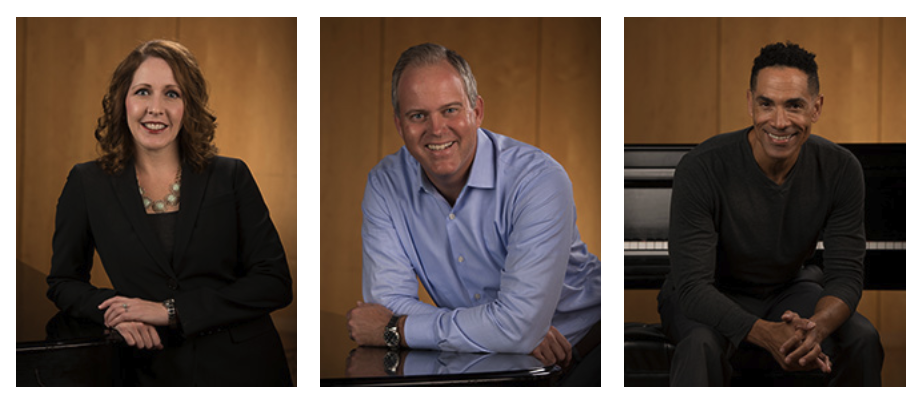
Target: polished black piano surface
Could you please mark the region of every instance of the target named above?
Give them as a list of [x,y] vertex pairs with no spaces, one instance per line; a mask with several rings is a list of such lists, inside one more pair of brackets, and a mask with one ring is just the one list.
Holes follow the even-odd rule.
[[116,331],[111,333],[102,326],[69,318],[61,314],[56,314],[48,323],[49,334],[44,340],[28,341],[17,341],[17,386],[122,386],[121,361],[124,342]]
[[560,377],[561,369],[557,366],[545,367],[536,359],[530,355],[460,353],[403,349],[398,351],[391,351],[386,348],[360,347],[347,336],[345,313],[337,314],[321,311],[320,327],[321,337],[320,353],[321,357],[321,386],[550,386]]
[[121,357],[125,350],[124,342],[117,332],[111,333],[104,326],[72,318],[58,312],[57,308],[45,297],[44,292],[34,290],[45,288],[45,275],[17,260],[17,284],[28,291],[17,288],[16,325],[16,382],[17,386],[122,386]]
[[[625,259],[624,286],[629,289],[660,288],[670,267],[668,253],[668,234],[670,199],[674,168],[680,160],[695,145],[626,145],[624,166],[625,218],[624,249]],[[876,143],[872,144],[840,144],[856,155],[863,166],[866,183],[865,222],[867,245],[864,288],[868,289],[905,290],[905,233],[906,227],[905,144]],[[823,244],[819,243],[815,256],[808,263],[823,265]]]

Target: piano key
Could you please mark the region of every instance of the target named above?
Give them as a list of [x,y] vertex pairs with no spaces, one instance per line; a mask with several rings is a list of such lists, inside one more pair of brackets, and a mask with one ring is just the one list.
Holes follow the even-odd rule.
[[[624,251],[648,251],[669,250],[668,241],[655,240],[650,241],[646,240],[639,241],[634,240],[630,241],[624,241]],[[906,241],[868,241],[866,244],[866,250],[906,250]],[[824,246],[823,242],[817,242],[816,250],[824,250]]]

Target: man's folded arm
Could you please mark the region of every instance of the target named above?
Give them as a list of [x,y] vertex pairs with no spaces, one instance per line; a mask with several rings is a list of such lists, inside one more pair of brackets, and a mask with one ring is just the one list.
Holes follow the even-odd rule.
[[[496,299],[483,305],[451,309],[435,307],[419,301],[417,294],[418,285],[416,275],[399,241],[395,225],[378,203],[364,201],[363,241],[364,245],[363,289],[366,302],[379,303],[399,315],[407,315],[404,337],[411,348],[466,352],[531,353],[548,330],[559,299],[569,256],[574,224],[574,208],[570,182],[561,167],[535,173],[532,179],[523,185],[520,200],[511,210],[512,229],[507,240],[507,254]],[[367,198],[376,195],[367,186]]]
[[683,158],[675,171],[671,205],[669,238],[670,246],[671,279],[676,290],[682,311],[687,317],[712,327],[728,338],[736,345],[744,341],[758,317],[746,311],[719,291],[715,286],[716,249],[719,237],[715,227],[711,183],[700,178],[707,177],[704,167],[695,161]]

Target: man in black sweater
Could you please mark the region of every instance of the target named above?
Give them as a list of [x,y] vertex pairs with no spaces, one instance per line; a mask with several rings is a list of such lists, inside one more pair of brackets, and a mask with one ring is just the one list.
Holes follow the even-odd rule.
[[[879,385],[883,354],[877,331],[868,320],[855,311],[862,292],[864,247],[864,179],[861,165],[848,150],[811,133],[811,125],[819,119],[823,104],[814,56],[797,45],[778,43],[764,47],[754,62],[747,99],[753,127],[713,137],[689,152],[678,165],[674,177],[669,233],[671,270],[659,296],[659,310],[667,333],[677,343],[671,369],[671,385],[728,385],[740,345],[752,343],[767,351],[779,366],[766,368],[787,371],[820,370],[826,374],[830,385]],[[813,268],[803,268],[803,262],[812,255],[819,240],[824,244],[824,273],[813,280]]]

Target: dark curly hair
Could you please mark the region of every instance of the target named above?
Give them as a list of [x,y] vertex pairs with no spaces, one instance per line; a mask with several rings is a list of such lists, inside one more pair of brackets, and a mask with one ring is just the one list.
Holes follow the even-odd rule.
[[755,58],[750,77],[750,90],[754,91],[756,88],[758,72],[762,69],[768,67],[779,66],[796,68],[807,74],[809,89],[811,95],[818,95],[820,91],[820,85],[818,75],[818,67],[815,61],[815,54],[807,51],[796,44],[788,42],[786,44],[778,43],[768,45],[762,48],[759,55]]
[[113,73],[108,92],[102,100],[103,114],[98,120],[95,135],[101,156],[96,160],[104,170],[112,174],[122,171],[135,155],[134,141],[127,123],[125,100],[134,75],[138,67],[149,57],[156,57],[165,60],[171,68],[183,96],[184,110],[181,129],[177,137],[181,159],[197,171],[202,171],[218,151],[213,142],[216,125],[216,118],[208,108],[208,94],[207,85],[195,58],[187,48],[176,42],[164,40],[154,40],[142,44],[133,50],[118,66]]

